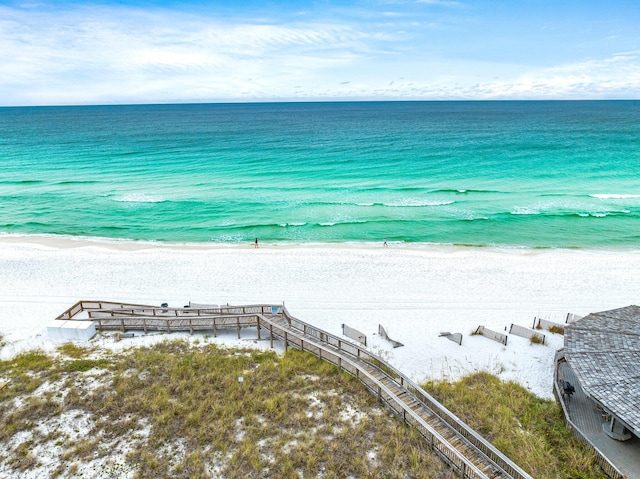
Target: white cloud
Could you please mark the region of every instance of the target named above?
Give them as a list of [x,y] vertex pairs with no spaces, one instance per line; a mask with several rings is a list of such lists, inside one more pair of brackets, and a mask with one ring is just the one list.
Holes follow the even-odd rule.
[[[59,19],[48,13],[3,9],[0,29],[0,76],[0,101],[5,102],[12,89],[17,102],[30,102],[51,95],[51,102],[74,102],[74,96],[90,98],[92,89],[101,100],[111,96],[116,101],[135,101],[134,93],[142,101],[170,101],[172,94],[177,98],[205,99],[241,96],[241,92],[252,91],[256,94],[273,89],[273,94],[282,95],[288,93],[282,85],[297,77],[304,81],[312,72],[336,66],[357,56],[364,35],[347,26],[329,24],[279,25],[239,23],[230,24],[212,19],[173,12],[105,9],[69,11]],[[263,86],[249,89],[246,82],[248,77],[254,78],[253,84]]]
[[[452,100],[475,99],[479,100],[506,99],[633,99],[640,98],[640,52],[628,52],[613,55],[607,58],[591,60],[542,69],[524,69],[519,73],[505,75],[509,70],[508,66],[500,65],[471,65],[467,63],[462,65],[444,64],[437,68],[439,73],[427,81],[415,73],[404,78],[396,78],[382,75],[374,76],[371,81],[361,78],[333,86],[316,95],[324,97],[379,99],[419,99]],[[500,70],[501,78],[479,78],[464,73],[474,69],[485,71],[485,76],[495,70]]]
[[640,98],[640,51],[619,52],[606,57],[542,68],[510,64],[495,64],[481,59],[461,61],[447,57],[446,46],[432,47],[423,22],[418,21],[414,27],[404,23],[402,32],[394,25],[323,22],[250,22],[160,10],[93,6],[54,11],[0,7],[0,104],[54,104],[297,99],[449,99]]
[[608,58],[594,59],[533,71],[523,75],[510,84],[495,84],[490,90],[495,96],[529,95],[547,98],[619,98],[623,99],[631,97],[636,98],[640,97],[640,52],[631,52],[623,54],[615,54]]

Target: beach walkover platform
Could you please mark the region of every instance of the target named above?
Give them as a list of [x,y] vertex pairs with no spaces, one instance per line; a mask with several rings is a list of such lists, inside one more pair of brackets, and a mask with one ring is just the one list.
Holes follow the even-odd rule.
[[183,308],[174,308],[95,301],[79,301],[56,319],[64,321],[92,321],[97,330],[180,331],[211,331],[215,333],[220,329],[236,329],[240,338],[242,328],[255,327],[258,331],[258,338],[282,342],[286,348],[291,347],[308,352],[345,370],[362,382],[370,392],[407,423],[415,427],[431,448],[463,478],[474,479],[533,479],[529,475],[472,429],[456,417],[409,378],[379,357],[350,340],[333,335],[291,316],[283,305],[217,306],[193,305]]
[[556,353],[556,364],[554,382],[554,393],[562,405],[567,423],[577,437],[593,449],[600,465],[611,478],[640,479],[640,306],[631,305],[625,307],[593,313],[570,323],[565,328],[564,347]]
[[[572,368],[566,361],[562,360],[561,355],[557,365],[555,382],[556,396],[560,401],[569,426],[577,437],[593,449],[596,455],[596,460],[605,473],[613,479],[640,479],[640,439],[635,438],[625,441],[617,441],[608,436],[603,428],[608,422],[608,414],[604,411],[585,393]],[[574,386],[575,392],[569,397],[562,397],[561,381],[567,381]]]

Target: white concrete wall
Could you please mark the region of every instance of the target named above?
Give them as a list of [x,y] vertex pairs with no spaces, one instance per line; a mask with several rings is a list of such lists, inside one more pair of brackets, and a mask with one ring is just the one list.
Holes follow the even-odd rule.
[[96,333],[95,325],[92,321],[55,320],[47,326],[47,332],[50,339],[59,339],[71,341],[74,340],[90,340]]

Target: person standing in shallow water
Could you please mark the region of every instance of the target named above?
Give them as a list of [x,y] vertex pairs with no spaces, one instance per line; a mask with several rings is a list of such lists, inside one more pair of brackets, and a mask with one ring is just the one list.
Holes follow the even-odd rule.
[[258,239],[256,236],[254,244],[254,248],[258,248]]

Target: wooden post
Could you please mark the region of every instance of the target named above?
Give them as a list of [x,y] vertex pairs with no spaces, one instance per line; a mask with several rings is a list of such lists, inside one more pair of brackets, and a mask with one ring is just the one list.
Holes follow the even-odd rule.
[[121,322],[122,332],[125,332],[125,329],[124,318],[121,318]]
[[238,315],[237,320],[237,331],[238,339],[242,338],[241,337],[240,328],[240,319]]
[[167,333],[170,333],[170,326],[169,319],[166,319],[166,325]]
[[213,321],[213,326],[214,338],[217,338],[216,320],[216,319],[214,316]]
[[144,333],[147,334],[147,327],[146,318],[143,318],[143,321]]
[[261,340],[261,333],[260,320],[259,316],[256,316],[257,324],[257,332],[258,340]]
[[285,352],[287,351],[288,347],[288,338],[286,330],[285,332],[284,330],[285,347]]
[[189,318],[190,328],[190,335],[193,335],[193,326],[191,317]]
[[270,348],[273,349],[273,326],[274,325],[270,324]]

